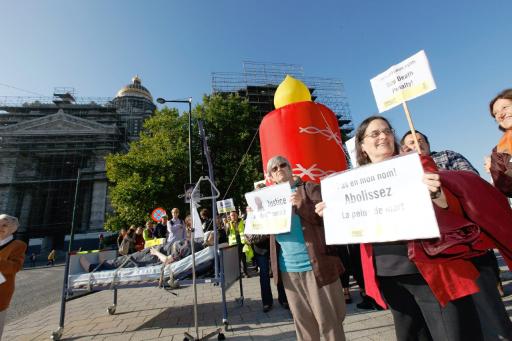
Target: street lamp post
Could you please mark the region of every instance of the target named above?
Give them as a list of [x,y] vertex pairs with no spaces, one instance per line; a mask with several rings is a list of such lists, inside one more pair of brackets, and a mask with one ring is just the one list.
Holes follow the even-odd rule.
[[192,164],[191,137],[191,124],[192,122],[191,117],[192,97],[187,98],[189,99],[179,100],[167,100],[163,98],[157,98],[157,102],[161,104],[168,103],[188,103],[189,108],[188,127],[188,145],[189,167],[189,183],[192,183]]
[[78,205],[79,190],[80,184],[82,180],[83,175],[87,175],[106,174],[105,170],[99,171],[82,169],[78,168],[77,176],[76,181],[74,197],[72,215],[72,219],[70,233],[70,237],[68,247],[68,253],[71,253],[72,249],[72,244],[73,244],[76,225],[76,213]]

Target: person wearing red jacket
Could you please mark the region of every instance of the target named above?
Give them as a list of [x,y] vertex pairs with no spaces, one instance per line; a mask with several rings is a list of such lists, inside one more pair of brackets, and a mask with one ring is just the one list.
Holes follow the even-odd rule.
[[22,269],[24,260],[25,252],[27,247],[26,243],[18,240],[14,240],[13,236],[19,225],[17,218],[2,213],[0,216],[0,339],[1,341],[5,321],[7,308],[8,308],[15,289],[15,274]]
[[[479,274],[470,261],[464,259],[446,260],[429,259],[425,254],[420,240],[365,244],[361,245],[361,253],[366,292],[370,296],[374,298],[379,305],[390,308],[394,319],[397,340],[479,340],[483,339],[477,312],[470,295],[478,291],[478,287],[475,282]],[[398,154],[399,148],[393,129],[387,119],[381,116],[371,116],[362,122],[356,132],[356,153],[359,166],[384,161]],[[440,175],[426,171],[422,180],[430,191],[434,208],[445,211],[449,209],[450,196],[441,186]],[[316,208],[317,214],[322,214],[326,203],[319,203]]]

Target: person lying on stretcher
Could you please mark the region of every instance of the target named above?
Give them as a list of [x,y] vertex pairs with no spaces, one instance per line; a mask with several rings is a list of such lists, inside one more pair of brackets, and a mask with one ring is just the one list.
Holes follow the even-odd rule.
[[[85,256],[81,256],[79,261],[83,269],[88,272],[99,271],[114,270],[122,266],[123,268],[138,267],[143,267],[161,264],[169,264],[185,258],[191,254],[191,249],[190,240],[183,240],[172,242],[157,246],[144,249],[126,256],[120,256],[114,259],[109,260],[105,260],[101,251],[98,256],[98,263],[90,263]],[[195,252],[201,251],[204,247],[214,245],[213,233],[207,232],[204,236],[204,241],[195,240],[194,245]]]

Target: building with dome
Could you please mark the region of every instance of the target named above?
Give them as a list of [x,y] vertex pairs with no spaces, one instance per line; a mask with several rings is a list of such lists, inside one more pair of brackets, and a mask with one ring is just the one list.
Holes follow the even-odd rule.
[[[53,98],[0,98],[0,212],[10,214],[20,219],[19,235],[24,240],[44,237],[47,248],[59,248],[63,246],[65,235],[69,233],[75,207],[75,232],[82,233],[102,230],[106,213],[109,209],[107,197],[107,182],[105,174],[105,157],[111,153],[128,151],[130,141],[137,140],[144,120],[154,113],[156,108],[151,93],[143,86],[139,77],[135,76],[130,83],[119,90],[114,98],[78,98],[71,88],[56,88]],[[78,182],[78,198],[75,206],[74,195]],[[77,182],[79,170],[81,175]]]
[[148,90],[142,85],[139,77],[135,76],[132,80],[132,83],[127,85],[117,92],[116,96],[112,101],[112,102],[120,116],[120,120],[123,125],[123,130],[125,133],[126,142],[137,140],[144,120],[154,112],[156,108],[152,96]]

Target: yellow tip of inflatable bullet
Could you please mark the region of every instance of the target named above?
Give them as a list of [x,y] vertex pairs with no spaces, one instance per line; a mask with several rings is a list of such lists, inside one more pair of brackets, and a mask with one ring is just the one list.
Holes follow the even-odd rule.
[[288,74],[281,83],[276,90],[274,97],[274,105],[276,109],[292,103],[304,101],[311,101],[311,95],[306,85],[301,81],[296,79],[289,75]]

